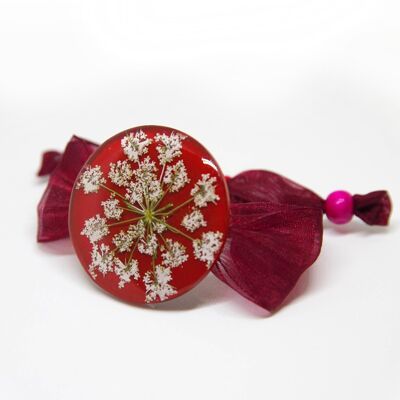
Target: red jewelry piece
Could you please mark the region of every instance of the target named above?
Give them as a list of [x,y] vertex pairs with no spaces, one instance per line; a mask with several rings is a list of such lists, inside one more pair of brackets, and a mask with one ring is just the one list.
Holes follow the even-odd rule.
[[300,276],[318,258],[322,243],[324,212],[334,223],[346,223],[355,215],[369,225],[387,226],[391,211],[391,203],[388,193],[384,190],[356,196],[342,191],[334,192],[325,200],[310,190],[280,175],[264,170],[245,171],[232,178],[225,178],[211,155],[194,139],[183,133],[166,127],[144,126],[122,132],[100,146],[78,137],[73,137],[62,155],[53,151],[44,154],[40,175],[50,173],[49,183],[38,207],[39,224],[37,241],[44,242],[70,236],[82,265],[96,283],[110,293],[126,301],[154,303],[174,298],[186,292],[202,279],[210,269],[220,279],[249,300],[270,311],[280,307]]
[[98,285],[115,296],[125,301],[139,303],[154,303],[177,297],[188,291],[206,276],[218,257],[228,233],[229,213],[228,193],[224,177],[215,160],[205,148],[187,134],[167,128],[156,126],[144,126],[125,131],[113,137],[100,146],[86,163],[77,180],[71,198],[69,217],[69,231],[76,252],[84,268]]

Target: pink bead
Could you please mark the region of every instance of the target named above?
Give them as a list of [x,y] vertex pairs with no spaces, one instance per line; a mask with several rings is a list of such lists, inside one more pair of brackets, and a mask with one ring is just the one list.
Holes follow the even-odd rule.
[[353,213],[353,199],[351,194],[345,191],[335,191],[330,194],[327,198],[325,204],[325,212],[329,220],[336,224],[344,224],[348,222],[352,219]]

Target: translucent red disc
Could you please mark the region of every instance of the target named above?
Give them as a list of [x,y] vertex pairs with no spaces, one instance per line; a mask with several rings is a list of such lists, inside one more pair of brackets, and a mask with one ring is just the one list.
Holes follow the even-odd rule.
[[74,248],[83,266],[95,283],[108,292],[125,301],[137,303],[155,303],[178,297],[192,288],[209,272],[219,255],[227,235],[229,220],[229,202],[225,179],[215,160],[201,144],[186,134],[170,128],[159,126],[141,126],[121,132],[105,142],[90,158],[78,176],[71,198],[69,229]]

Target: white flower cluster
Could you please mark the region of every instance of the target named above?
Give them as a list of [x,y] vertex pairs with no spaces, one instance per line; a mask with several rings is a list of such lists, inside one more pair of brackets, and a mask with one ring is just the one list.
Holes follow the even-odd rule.
[[139,168],[135,169],[134,173],[138,182],[140,182],[145,185],[146,184],[147,184],[153,180],[157,179],[157,176],[155,174],[158,170],[154,161],[152,161],[150,157],[145,157],[143,161],[139,164]]
[[126,190],[125,198],[133,205],[137,203],[141,206],[143,207],[144,191],[143,185],[139,182],[130,182],[129,186]]
[[159,234],[160,234],[167,230],[167,228],[166,224],[161,221],[160,222],[156,221],[155,223],[153,220],[152,225],[153,231]]
[[172,132],[170,135],[164,134],[156,134],[155,139],[159,144],[156,148],[159,154],[158,157],[161,165],[164,165],[170,162],[175,158],[181,156],[182,152],[182,142],[185,138],[182,134]]
[[130,225],[127,231],[122,230],[118,233],[114,235],[112,240],[116,248],[121,253],[130,251],[133,244],[136,240],[144,238],[145,234],[145,225],[141,219],[137,224]]
[[91,254],[91,263],[89,266],[89,272],[93,279],[97,279],[97,270],[104,276],[108,273],[113,272],[120,278],[118,286],[121,290],[127,283],[131,282],[131,278],[137,281],[140,277],[137,260],[131,260],[125,265],[119,258],[115,257],[113,252],[111,252],[109,246],[102,243],[99,247],[97,244],[93,246]]
[[114,219],[118,220],[120,219],[123,212],[123,210],[120,206],[119,204],[119,200],[115,198],[109,198],[111,199],[102,202],[101,204],[103,207],[104,214],[107,219]]
[[119,284],[118,285],[120,289],[124,287],[127,283],[131,282],[131,278],[138,280],[140,276],[138,265],[138,260],[132,260],[125,265],[119,258],[115,258],[115,267],[114,271],[116,275],[120,278]]
[[112,241],[120,253],[129,251],[133,243],[133,238],[129,231],[126,232],[122,230],[120,232],[114,235]]
[[108,175],[111,181],[118,186],[122,187],[123,186],[128,186],[131,180],[133,173],[131,166],[127,160],[118,160],[116,164],[114,163],[110,163],[110,170]]
[[[143,237],[145,228],[143,222],[139,221],[136,225],[131,225],[127,232],[121,231],[113,236],[112,241],[116,247],[115,251],[110,251],[110,246],[103,244],[94,244],[91,253],[91,263],[89,266],[89,272],[95,280],[97,276],[96,271],[102,272],[103,276],[110,272],[114,272],[120,279],[119,284],[119,288],[123,288],[125,284],[130,282],[132,278],[137,281],[140,277],[137,260],[130,260],[126,265],[114,254],[117,250],[122,253],[130,250],[134,240]],[[85,228],[81,233],[87,235],[91,239],[90,235],[98,237],[98,234],[94,234],[93,232],[101,231],[100,225],[103,226],[105,220],[100,218],[97,216],[86,221]],[[99,224],[99,227],[95,228],[94,224]]]
[[147,194],[149,200],[153,202],[155,202],[163,195],[163,191],[160,182],[157,180],[153,180],[148,184],[147,189],[147,191],[146,196]]
[[80,177],[76,186],[77,189],[83,188],[85,194],[93,193],[97,193],[100,187],[100,185],[106,183],[106,181],[101,170],[100,166],[92,167],[88,166],[83,173],[81,173]]
[[201,239],[197,239],[193,241],[193,245],[195,258],[206,263],[207,267],[210,268],[214,261],[216,254],[219,250],[221,246],[222,242],[221,241],[223,236],[222,233],[209,231],[210,232],[203,233]]
[[140,166],[134,171],[134,175],[137,181],[131,181],[128,183],[125,198],[133,204],[137,203],[143,207],[146,198],[151,201],[157,201],[162,196],[163,192],[161,184],[156,174],[158,170],[154,162],[147,156],[140,164]]
[[161,265],[156,265],[153,271],[147,271],[144,276],[143,279],[146,289],[146,302],[150,302],[155,301],[158,297],[160,301],[164,301],[171,296],[177,294],[177,292],[173,286],[168,283],[172,280],[171,269],[168,267],[164,267]]
[[182,221],[181,225],[186,228],[189,232],[193,232],[201,227],[205,227],[207,226],[207,222],[206,222],[202,213],[199,209],[195,209],[189,214],[185,215]]
[[128,231],[129,234],[135,239],[143,238],[145,234],[145,230],[146,230],[143,220],[139,220],[136,225],[130,225]]
[[210,177],[210,174],[202,174],[202,178],[198,181],[192,190],[190,195],[194,196],[194,201],[197,207],[205,207],[210,202],[214,203],[221,198],[215,193],[216,185],[215,187],[216,177]]
[[157,236],[154,234],[150,234],[144,239],[142,239],[138,246],[138,249],[140,253],[150,255],[148,256],[152,256],[155,254],[158,247],[158,243]]
[[89,266],[89,272],[95,280],[97,276],[96,269],[105,276],[109,272],[113,272],[113,268],[114,256],[110,252],[110,247],[102,243],[100,246],[96,244],[92,247],[91,258],[92,262]]
[[188,259],[188,255],[186,253],[186,247],[180,243],[176,241],[170,239],[166,239],[166,246],[162,249],[165,250],[161,255],[163,260],[163,265],[173,268],[181,266]]
[[85,221],[85,225],[83,231],[82,229],[81,235],[86,235],[92,244],[98,241],[104,237],[108,235],[109,231],[106,219],[101,217],[98,213],[96,216],[89,219]]
[[163,180],[165,184],[169,185],[169,190],[172,192],[177,192],[185,186],[185,184],[190,182],[187,173],[186,168],[182,160],[181,160],[176,163],[167,167],[165,175]]
[[121,141],[121,145],[124,152],[130,161],[137,162],[139,161],[139,157],[144,154],[148,153],[148,146],[152,143],[152,139],[147,138],[147,135],[141,130],[134,133],[132,132],[125,136]]

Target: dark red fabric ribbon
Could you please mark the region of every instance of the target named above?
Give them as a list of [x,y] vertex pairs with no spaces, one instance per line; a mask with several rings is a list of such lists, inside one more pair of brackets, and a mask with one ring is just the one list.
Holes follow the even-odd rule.
[[46,242],[69,237],[68,224],[69,201],[74,183],[77,176],[84,164],[92,153],[97,149],[98,145],[75,136],[73,136],[67,145],[63,154],[53,151],[44,153],[41,166],[38,175],[43,176],[51,173],[47,187],[38,205],[38,225],[37,242]]
[[[270,311],[277,309],[295,285],[302,273],[315,262],[321,250],[323,231],[322,221],[325,201],[312,191],[278,174],[263,170],[250,170],[228,179],[228,184],[231,201],[231,222],[229,236],[221,255],[213,269],[215,275],[247,299]],[[41,167],[38,176],[50,174],[48,185],[38,206],[38,242],[46,242],[68,237],[68,218],[69,202],[74,182],[81,168],[99,145],[74,136],[68,144],[63,154],[53,151],[44,153]],[[364,195],[353,195],[354,214],[369,225],[387,225],[391,210],[390,198],[386,191],[377,191]]]
[[[255,170],[244,172],[229,180],[228,185],[232,202],[231,211],[232,218],[229,238],[217,263],[213,270],[214,274],[246,298],[266,309],[272,311],[279,307],[292,289],[303,272],[316,261],[321,249],[323,228],[322,221],[325,201],[312,191],[280,175],[264,170]],[[353,195],[354,214],[370,225],[387,225],[391,209],[390,199],[386,191],[378,191],[363,195]]]

